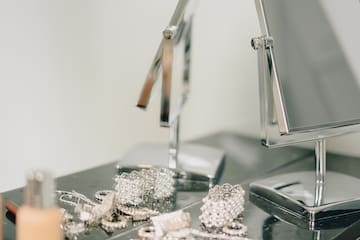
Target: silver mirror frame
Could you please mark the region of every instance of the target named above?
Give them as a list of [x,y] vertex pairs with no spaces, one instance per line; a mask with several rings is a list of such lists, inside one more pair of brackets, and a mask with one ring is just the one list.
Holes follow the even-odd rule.
[[263,4],[263,0],[255,0],[263,36],[252,39],[252,47],[258,51],[261,124],[262,143],[268,147],[278,147],[306,141],[315,140],[315,171],[306,171],[289,173],[255,181],[249,184],[249,199],[256,205],[270,214],[301,227],[313,230],[334,228],[346,226],[359,218],[360,212],[360,196],[356,190],[360,183],[360,179],[335,172],[326,173],[326,142],[325,138],[353,132],[360,130],[359,125],[336,127],[327,127],[323,129],[316,129],[291,135],[287,124],[282,91],[277,72],[277,67],[273,51],[273,40],[269,34]]
[[258,64],[259,82],[260,113],[261,129],[261,134],[262,144],[270,148],[281,147],[298,143],[338,136],[355,132],[360,131],[360,124],[337,126],[325,126],[321,128],[317,128],[306,130],[291,132],[288,125],[287,116],[283,96],[283,91],[281,86],[277,69],[276,59],[274,55],[273,47],[273,40],[269,32],[268,22],[267,22],[262,0],[255,0],[261,31],[261,36],[252,39],[251,43],[253,48],[257,51]]

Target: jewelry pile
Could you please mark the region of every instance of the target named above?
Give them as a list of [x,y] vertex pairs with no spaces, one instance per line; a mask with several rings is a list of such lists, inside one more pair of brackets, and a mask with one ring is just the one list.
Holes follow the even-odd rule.
[[242,215],[244,208],[244,198],[245,192],[240,185],[222,184],[224,185],[217,185],[210,189],[208,194],[203,200],[204,204],[201,208],[201,212],[200,218],[202,230],[191,228],[191,218],[190,214],[181,210],[175,212],[162,214],[162,215],[151,217],[152,225],[146,226],[139,229],[138,234],[141,240],[172,240],[179,239],[183,240],[204,239],[240,240],[249,240],[246,238],[247,232],[247,228],[242,222]]
[[133,222],[142,221],[146,221],[151,217],[159,215],[162,212],[166,212],[173,209],[174,203],[174,174],[171,170],[162,168],[154,168],[144,170],[125,173],[115,177],[115,190],[103,190],[95,193],[95,202],[84,195],[74,191],[56,191],[60,203],[66,204],[72,207],[71,213],[62,208],[64,221],[62,225],[65,235],[68,239],[78,239],[79,234],[89,232],[92,228],[100,227],[107,232],[112,232],[126,228]]

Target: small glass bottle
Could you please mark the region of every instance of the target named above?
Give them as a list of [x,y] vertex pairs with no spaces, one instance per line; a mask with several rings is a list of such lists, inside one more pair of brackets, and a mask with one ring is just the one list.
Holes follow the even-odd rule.
[[62,230],[60,226],[61,222],[61,214],[59,209],[55,204],[54,200],[55,188],[54,180],[49,173],[42,171],[35,171],[28,176],[27,180],[27,184],[24,190],[24,205],[20,207],[16,215],[16,240],[62,240],[64,239]]

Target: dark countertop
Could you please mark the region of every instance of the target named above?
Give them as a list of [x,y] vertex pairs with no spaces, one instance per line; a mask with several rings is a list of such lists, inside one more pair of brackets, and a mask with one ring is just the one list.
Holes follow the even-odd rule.
[[[195,140],[194,142],[216,147],[223,149],[226,154],[224,171],[220,183],[241,183],[247,191],[248,184],[254,180],[281,173],[303,170],[314,170],[315,166],[314,155],[313,151],[305,149],[293,147],[287,147],[275,149],[267,149],[261,145],[259,140],[228,133],[219,133],[210,136]],[[245,213],[244,218],[249,230],[249,237],[253,239],[331,239],[336,235],[345,230],[343,229],[337,229],[321,231],[310,231],[305,229],[301,229],[293,225],[275,219],[256,207],[251,202],[247,201],[245,207]],[[113,188],[113,177],[116,173],[116,162],[114,162],[80,172],[57,178],[57,183],[58,189],[65,190],[75,190],[84,194],[89,197],[93,196],[97,190]],[[190,211],[193,217],[193,226],[198,228],[199,224],[198,219],[201,203],[201,199],[205,196],[207,192],[179,192],[177,196],[175,209],[186,209]],[[333,154],[328,154],[327,159],[327,169],[333,171],[342,172],[360,178],[360,159]],[[126,239],[136,237],[136,226],[129,229],[113,233],[112,235],[108,235],[104,232],[100,230],[93,231],[88,235],[82,236],[81,239]],[[4,204],[8,199],[20,204],[22,201],[22,189],[17,189],[3,193]],[[4,216],[4,239],[15,239],[15,225]]]

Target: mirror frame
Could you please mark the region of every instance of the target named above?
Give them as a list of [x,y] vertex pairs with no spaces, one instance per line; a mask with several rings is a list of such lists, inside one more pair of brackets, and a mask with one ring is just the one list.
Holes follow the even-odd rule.
[[261,127],[261,138],[262,144],[270,148],[291,145],[297,143],[327,138],[351,133],[360,131],[360,123],[354,123],[350,124],[342,123],[344,125],[329,125],[318,128],[311,128],[304,130],[292,131],[289,129],[287,112],[284,103],[283,92],[279,78],[276,61],[273,49],[273,41],[270,34],[263,3],[264,0],[255,0],[256,7],[262,36],[257,38],[252,39],[253,48],[257,50],[258,58],[259,88]]

